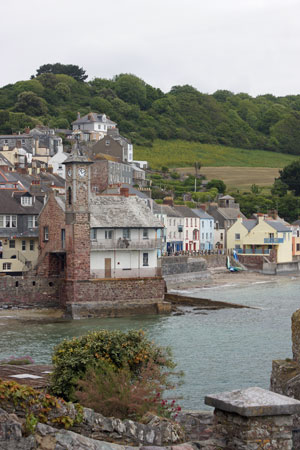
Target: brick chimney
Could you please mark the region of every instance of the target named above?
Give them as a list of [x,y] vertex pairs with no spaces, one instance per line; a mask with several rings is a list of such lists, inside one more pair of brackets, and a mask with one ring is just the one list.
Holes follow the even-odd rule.
[[165,205],[174,206],[174,202],[172,197],[165,197],[163,200],[163,204]]
[[129,188],[123,187],[121,187],[120,190],[120,196],[129,197]]
[[26,127],[24,131],[25,134],[30,134],[30,128],[28,127]]
[[206,204],[201,204],[200,207],[204,212],[206,212],[207,206]]

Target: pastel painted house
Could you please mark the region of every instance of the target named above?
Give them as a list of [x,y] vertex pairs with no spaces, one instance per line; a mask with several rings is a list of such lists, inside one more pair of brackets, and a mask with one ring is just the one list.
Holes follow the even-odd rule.
[[300,224],[296,222],[299,222],[300,221],[295,222],[297,223],[292,224],[291,228],[292,230],[292,247],[293,255],[294,259],[299,260],[300,258]]
[[200,250],[203,251],[209,251],[213,250],[214,246],[214,218],[208,214],[202,209],[201,208],[199,209],[193,209],[193,211],[200,219],[199,223],[200,225],[200,231],[199,235],[200,239]]
[[280,220],[273,220],[259,215],[257,219],[244,219],[240,217],[227,231],[227,243],[229,251],[236,250],[240,257],[243,263],[249,262],[253,265],[262,266],[263,261],[268,262],[279,263],[290,262],[293,260],[292,247],[292,230]]

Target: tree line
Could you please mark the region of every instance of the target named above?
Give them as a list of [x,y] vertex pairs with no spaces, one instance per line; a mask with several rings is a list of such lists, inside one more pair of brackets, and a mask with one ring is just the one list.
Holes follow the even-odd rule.
[[158,138],[166,140],[177,139],[230,146],[248,149],[260,149],[300,155],[300,95],[291,95],[279,97],[269,94],[252,97],[246,93],[235,94],[226,90],[219,90],[211,95],[201,92],[189,85],[175,86],[167,93],[148,84],[140,78],[131,74],[120,74],[110,79],[97,77],[89,81],[84,69],[77,66],[57,63],[42,65],[29,80],[6,85],[0,89],[0,134],[8,134],[20,131],[26,127],[41,124],[56,128],[70,128],[79,110],[82,116],[91,111],[107,114],[113,121],[117,122],[121,133],[128,137],[136,144],[151,146],[153,141]]

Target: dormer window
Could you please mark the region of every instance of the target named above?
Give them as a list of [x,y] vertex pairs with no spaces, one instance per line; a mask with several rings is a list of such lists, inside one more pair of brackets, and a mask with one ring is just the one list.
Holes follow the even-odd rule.
[[26,196],[22,197],[21,198],[21,202],[22,206],[32,206],[32,197],[26,197],[28,196],[24,197]]
[[110,144],[110,140],[106,140],[105,143],[106,146],[109,146]]

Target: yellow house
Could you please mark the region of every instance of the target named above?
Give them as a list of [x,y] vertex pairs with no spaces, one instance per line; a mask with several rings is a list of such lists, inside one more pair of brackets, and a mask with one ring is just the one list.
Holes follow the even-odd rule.
[[290,262],[293,260],[292,244],[292,230],[281,221],[258,215],[258,219],[248,219],[238,218],[236,222],[227,230],[227,242],[228,250],[236,250],[238,254],[242,256],[243,262],[255,256],[261,259],[266,258],[266,261],[277,263]]

